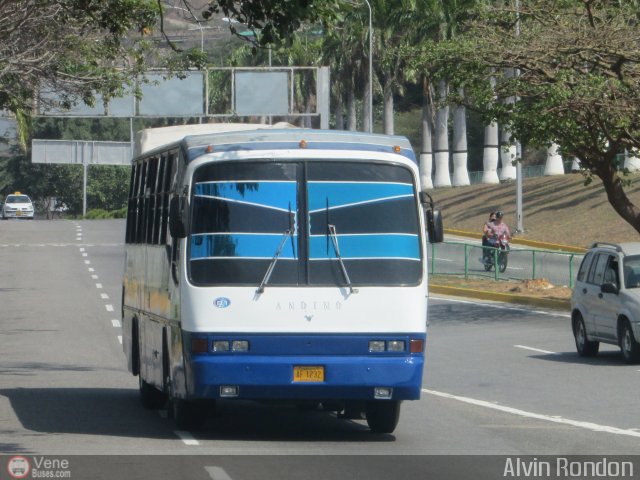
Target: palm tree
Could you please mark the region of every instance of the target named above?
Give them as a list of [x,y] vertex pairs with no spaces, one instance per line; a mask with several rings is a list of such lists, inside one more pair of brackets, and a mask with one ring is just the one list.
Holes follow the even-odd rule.
[[364,78],[363,71],[368,20],[365,25],[362,13],[359,9],[350,8],[346,6],[342,16],[334,23],[326,28],[322,46],[322,63],[331,66],[332,86],[332,103],[335,107],[334,111],[336,119],[335,125],[337,129],[357,130],[357,93],[361,90],[359,86]]
[[[437,187],[451,186],[451,180],[449,172],[449,142],[448,133],[449,105],[443,102],[436,112],[435,133],[435,146],[434,150],[435,156],[435,171],[434,186]],[[441,102],[448,96],[448,85],[445,79],[440,79],[438,86],[438,95]]]
[[[467,165],[468,161],[467,146],[466,119],[466,111],[465,107],[461,105],[457,105],[454,112],[453,133],[453,150],[452,154],[453,166],[453,171],[452,186],[464,186],[470,184]],[[464,98],[464,90],[460,88],[460,97]]]
[[[413,31],[411,45],[422,45],[426,48],[435,42],[449,41],[455,37],[462,19],[466,17],[472,6],[480,0],[406,0],[405,8],[411,11],[413,22],[407,22],[407,28]],[[432,125],[429,117],[435,117],[435,166],[436,172],[434,184],[438,186],[451,185],[449,177],[448,114],[448,109],[440,108],[437,113],[430,99],[433,98],[431,84],[432,80],[428,65],[422,67],[423,71],[413,75],[414,82],[418,76],[422,83],[429,86],[423,88],[427,107],[423,109],[422,131],[423,145],[421,156],[421,165],[425,167],[430,165],[430,151],[425,145],[432,135],[429,129]],[[454,128],[454,185],[468,185],[468,177],[466,147],[466,111],[461,105],[455,107],[453,120]],[[440,79],[438,83],[439,96],[448,90],[448,79]],[[421,177],[426,177],[430,173],[424,172]]]
[[[283,63],[289,66],[320,66],[323,58],[322,53],[322,43],[320,39],[315,39],[303,34],[298,34],[294,36],[292,41],[288,48],[278,52],[278,56],[284,60]],[[316,79],[312,70],[300,70],[294,74],[293,79],[294,105],[292,105],[293,111],[303,112],[307,115],[301,117],[300,125],[308,128],[312,127],[310,114],[315,111],[316,101],[317,103]]]
[[427,76],[422,74],[423,100],[421,124],[421,147],[419,157],[419,166],[422,189],[433,189],[432,174],[433,166],[432,143],[433,121],[433,105],[431,91],[431,86]]
[[373,80],[378,82],[382,90],[383,100],[383,119],[384,133],[389,134],[394,134],[394,96],[404,94],[405,75],[407,55],[405,47],[409,44],[412,35],[411,28],[404,28],[412,21],[414,13],[404,5],[396,0],[370,0],[373,14],[374,36],[374,50],[377,79]]
[[496,122],[493,122],[486,126],[485,125],[483,163],[483,170],[482,183],[493,184],[499,183],[499,179],[497,171],[499,157],[498,136],[498,126]]

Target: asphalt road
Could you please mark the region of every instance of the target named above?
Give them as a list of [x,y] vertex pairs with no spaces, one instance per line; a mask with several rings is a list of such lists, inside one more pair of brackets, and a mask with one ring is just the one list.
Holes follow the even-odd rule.
[[[106,463],[104,476],[94,475],[90,478],[123,478],[120,471],[132,478],[176,478],[176,468],[187,478],[217,479],[262,478],[300,478],[301,469],[306,469],[304,478],[406,478],[431,471],[431,478],[451,478],[452,469],[473,469],[475,478],[496,478],[495,469],[505,468],[501,456],[637,454],[640,450],[640,418],[636,412],[640,395],[640,366],[626,366],[617,348],[603,346],[598,357],[586,361],[576,355],[567,314],[450,298],[431,298],[427,357],[422,400],[404,403],[399,425],[393,435],[372,435],[364,421],[347,421],[325,412],[303,412],[275,405],[225,402],[202,432],[179,432],[164,412],[144,411],[138,401],[137,380],[126,371],[119,335],[121,278],[123,262],[123,221],[0,221],[0,454],[36,456],[102,455],[106,457],[73,457],[77,471],[73,478],[84,478],[83,473]],[[435,455],[479,455],[454,462]],[[6,470],[0,465],[0,480]]]

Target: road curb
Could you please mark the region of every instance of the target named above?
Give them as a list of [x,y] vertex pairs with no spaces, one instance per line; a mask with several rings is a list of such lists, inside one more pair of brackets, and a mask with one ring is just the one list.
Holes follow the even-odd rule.
[[[551,250],[558,250],[567,252],[584,254],[588,249],[580,247],[531,240],[520,238],[512,238],[511,243],[528,246],[536,248]],[[471,238],[481,239],[483,234],[454,229],[444,229],[445,234],[460,236]]]
[[536,298],[520,295],[516,295],[493,292],[441,285],[437,285],[430,283],[429,288],[430,292],[439,294],[457,296],[510,303],[533,306],[569,311],[570,309],[570,300],[563,300]]

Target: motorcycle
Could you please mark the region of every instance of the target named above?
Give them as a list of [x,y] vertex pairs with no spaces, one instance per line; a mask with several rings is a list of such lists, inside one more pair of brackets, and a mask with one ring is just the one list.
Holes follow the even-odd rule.
[[508,261],[508,254],[510,250],[509,240],[505,232],[495,239],[495,243],[493,247],[484,247],[484,252],[482,260],[485,271],[490,271],[495,264],[500,273],[504,273],[507,267]]

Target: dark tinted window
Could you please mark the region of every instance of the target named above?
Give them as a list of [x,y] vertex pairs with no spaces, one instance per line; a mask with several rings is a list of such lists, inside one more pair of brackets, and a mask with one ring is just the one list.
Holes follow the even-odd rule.
[[578,272],[577,279],[579,281],[585,281],[586,279],[587,272],[589,271],[589,267],[593,258],[593,252],[588,252],[583,259]]
[[413,180],[410,171],[404,167],[382,164],[324,162],[308,164],[307,195],[309,234],[309,280],[311,284],[344,284],[345,280],[338,258],[338,251],[352,283],[359,285],[385,285],[414,284],[420,281],[422,270],[418,216]]
[[[298,284],[300,271],[297,259],[299,247],[296,220],[298,208],[298,165],[291,163],[236,163],[206,165],[197,170],[194,176],[191,201],[192,215],[189,251],[191,280],[197,284],[260,284],[280,244],[284,241],[280,255],[268,284]],[[291,235],[284,234],[290,229]]]
[[604,278],[605,271],[608,265],[610,256],[604,253],[599,253],[596,257],[593,262],[588,278],[588,283],[596,285],[602,285]]
[[270,280],[269,285],[346,285],[346,280],[338,258],[338,251],[353,285],[403,285],[419,283],[422,273],[419,222],[413,179],[410,171],[403,167],[384,164],[343,162],[248,162],[228,164],[211,164],[200,167],[195,173],[192,186],[190,235],[189,240],[190,276],[194,284],[260,284],[278,248],[282,249]]

